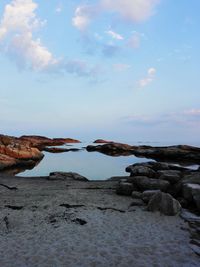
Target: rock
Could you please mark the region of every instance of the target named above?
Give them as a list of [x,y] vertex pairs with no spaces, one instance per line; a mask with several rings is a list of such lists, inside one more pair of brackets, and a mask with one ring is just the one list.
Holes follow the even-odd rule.
[[71,152],[75,152],[80,151],[80,149],[74,148],[67,149],[67,148],[50,147],[46,147],[42,149],[44,150],[43,151],[49,152],[52,153],[58,153]]
[[51,180],[70,180],[83,181],[87,181],[89,180],[85,177],[77,173],[71,172],[52,172],[51,174],[50,172],[48,179]]
[[137,199],[141,199],[142,197],[142,193],[137,191],[133,191],[131,195],[133,197],[131,198]]
[[142,156],[148,158],[152,158],[158,160],[164,160],[162,161],[168,160],[176,162],[190,161],[191,162],[198,163],[200,159],[200,148],[196,147],[183,145],[173,146],[162,147],[142,146],[132,146],[125,144],[117,143],[113,142],[111,143],[95,146],[88,146],[87,149],[89,152],[92,151],[96,151],[109,155],[114,155],[118,154],[118,155],[126,153],[127,155],[129,154],[133,154],[137,156]]
[[136,176],[134,177],[130,177],[128,181],[130,182],[130,181],[135,185],[142,191],[149,190],[157,190],[166,191],[169,186],[169,182],[168,181],[149,178],[144,176]]
[[185,199],[190,202],[194,201],[196,203],[197,207],[199,207],[200,209],[200,204],[199,200],[200,196],[200,185],[198,184],[193,184],[187,183],[183,185],[182,190],[182,194]]
[[86,150],[89,152],[97,151],[107,155],[113,156],[132,155],[131,148],[131,146],[126,144],[116,143],[107,143],[109,144],[98,145],[96,146],[90,145],[86,147]]
[[52,139],[47,137],[34,135],[25,136],[26,135],[22,136],[19,139],[23,141],[27,141],[32,145],[30,146],[35,147],[41,150],[43,150],[44,147],[51,146],[58,146],[63,145],[67,143],[80,143],[80,141],[75,139],[69,138],[54,138]]
[[143,200],[139,199],[135,199],[131,202],[130,207],[137,206],[144,206],[145,204]]
[[116,192],[119,196],[120,195],[131,196],[132,192],[136,189],[135,188],[132,183],[124,182],[120,182],[117,187]]
[[145,166],[136,166],[132,165],[134,166],[128,166],[130,167],[126,168],[126,171],[130,172],[130,176],[141,176],[154,177],[156,176],[156,172],[150,168]]
[[108,141],[103,139],[98,139],[93,142],[94,143],[104,144],[109,143],[114,143],[112,141]]
[[152,211],[152,212],[156,211],[160,211],[161,213],[165,215],[172,216],[179,214],[181,210],[181,206],[180,203],[169,194],[168,193],[158,192],[151,198],[148,204],[147,209],[148,211]]
[[144,191],[141,195],[142,200],[146,203],[148,203],[153,196],[157,193],[161,191],[159,190],[148,190]]
[[36,148],[31,147],[29,142],[25,141],[22,141],[18,138],[12,137],[10,136],[0,135],[0,169],[2,170],[8,168],[13,168],[18,166],[35,165],[42,159],[44,155]]
[[161,170],[163,171],[158,171],[157,173],[159,177],[159,179],[165,180],[172,184],[174,184],[180,181],[181,177],[181,172],[177,170]]
[[182,180],[182,182],[181,180],[182,184],[188,183],[193,184],[191,183],[198,184],[200,185],[200,172],[193,172],[188,175],[185,175]]

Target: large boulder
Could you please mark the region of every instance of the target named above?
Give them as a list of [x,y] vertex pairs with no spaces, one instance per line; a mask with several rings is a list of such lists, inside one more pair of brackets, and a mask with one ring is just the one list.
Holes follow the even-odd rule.
[[181,210],[181,206],[180,203],[169,194],[168,193],[158,192],[151,198],[148,204],[147,209],[149,211],[156,212],[154,211],[159,211],[163,214],[165,215],[172,216],[179,214]]
[[128,182],[130,182],[134,184],[140,191],[151,190],[157,190],[166,191],[169,186],[170,185],[168,181],[163,180],[159,179],[154,179],[143,176],[137,176],[133,177],[129,177]]

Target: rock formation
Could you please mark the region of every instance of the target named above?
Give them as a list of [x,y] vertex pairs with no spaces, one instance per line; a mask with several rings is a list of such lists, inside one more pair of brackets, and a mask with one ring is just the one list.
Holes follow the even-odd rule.
[[163,147],[141,146],[133,146],[125,144],[111,142],[106,144],[94,146],[92,145],[87,146],[87,151],[91,152],[93,151],[97,151],[105,154],[114,156],[116,155],[120,156],[121,155],[131,155],[131,154],[139,157],[143,157],[155,159],[165,161],[184,162],[191,162],[198,163],[200,160],[200,148],[191,146],[182,145],[172,146]]

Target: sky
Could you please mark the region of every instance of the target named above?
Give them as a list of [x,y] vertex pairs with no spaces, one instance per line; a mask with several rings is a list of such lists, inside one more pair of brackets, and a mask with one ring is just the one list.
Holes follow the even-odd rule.
[[200,83],[199,79],[200,61],[200,36],[199,32],[200,20],[199,14],[200,6],[200,0],[87,0],[0,0],[0,124],[1,133],[11,135],[34,134],[45,135],[51,137],[72,137],[84,140],[103,138],[124,141],[149,141],[187,143],[200,143]]

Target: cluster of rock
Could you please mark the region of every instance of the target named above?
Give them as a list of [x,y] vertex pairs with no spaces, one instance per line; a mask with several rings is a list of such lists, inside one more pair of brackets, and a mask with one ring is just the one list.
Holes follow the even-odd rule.
[[35,166],[35,164],[43,158],[43,154],[36,148],[35,147],[31,147],[29,142],[28,141],[24,141],[18,138],[8,136],[0,135],[0,170],[2,170],[6,168],[12,168],[18,166],[26,166],[27,168]]
[[[40,136],[23,136],[18,138],[12,136],[0,135],[0,171],[5,169],[12,168],[21,167],[29,169],[34,167],[44,156],[41,151],[48,150],[47,146],[53,146],[62,145],[68,143],[79,143],[80,141],[74,139],[68,138],[57,138],[51,139],[46,137]],[[56,148],[52,150],[49,148],[49,152],[55,152]],[[67,151],[71,151],[71,149],[66,149]]]
[[134,155],[140,157],[152,158],[153,159],[176,161],[178,162],[179,158],[182,161],[199,162],[200,158],[200,148],[191,146],[183,145],[171,146],[163,147],[141,146],[133,146],[125,144],[118,143],[112,142],[108,143],[104,140],[103,140],[105,144],[101,145],[95,145],[97,146],[91,145],[87,146],[87,151],[91,152],[94,151],[100,152],[109,155],[113,156],[130,155]]
[[52,138],[52,139],[47,137],[41,136],[32,135],[28,136],[24,135],[19,138],[21,140],[26,141],[30,143],[30,146],[35,147],[42,151],[43,150],[47,147],[52,146],[59,146],[63,145],[67,143],[80,143],[80,141],[75,139],[69,138]]
[[200,213],[200,170],[196,171],[172,165],[166,163],[152,162],[146,162],[148,163],[135,164],[130,166],[126,168],[126,171],[130,173],[130,176],[124,177],[120,180],[118,186],[117,190],[117,194],[131,196],[135,199],[140,199],[136,201],[135,200],[135,204],[142,205],[147,204],[147,210],[152,211],[159,211],[166,215],[176,215],[181,211],[181,207],[196,211]]

